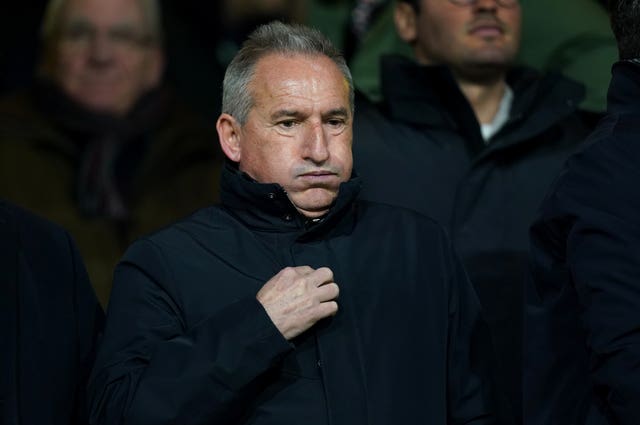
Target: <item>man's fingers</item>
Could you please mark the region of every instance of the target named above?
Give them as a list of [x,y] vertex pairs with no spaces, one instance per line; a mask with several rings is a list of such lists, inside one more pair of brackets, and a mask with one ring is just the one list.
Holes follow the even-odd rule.
[[308,284],[311,286],[319,287],[326,284],[333,282],[333,274],[332,270],[326,267],[322,267],[317,269],[312,273],[306,276],[308,280]]
[[339,287],[333,280],[333,273],[330,268],[325,267],[314,269],[308,266],[286,267],[262,286],[256,295],[257,300],[262,304],[270,318],[286,339],[290,339],[300,334],[312,326],[319,320],[336,314],[338,307],[336,300],[339,294]]
[[318,301],[324,302],[337,299],[339,294],[339,287],[335,282],[331,282],[320,286],[317,290]]
[[318,320],[326,317],[333,316],[337,313],[338,309],[338,305],[336,301],[326,301],[317,306]]
[[316,270],[309,266],[297,266],[295,267],[291,267],[291,269],[295,271],[298,275],[308,275],[314,272]]

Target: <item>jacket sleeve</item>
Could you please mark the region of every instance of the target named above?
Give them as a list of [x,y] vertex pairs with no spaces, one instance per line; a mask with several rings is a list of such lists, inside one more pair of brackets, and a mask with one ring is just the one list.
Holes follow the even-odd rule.
[[260,390],[261,376],[274,366],[292,347],[279,332],[255,297],[240,299],[227,305],[193,326],[187,328],[180,306],[165,288],[172,275],[159,248],[148,241],[141,241],[132,246],[116,270],[103,343],[99,351],[89,390],[92,424],[192,424],[211,423],[222,424],[235,423]]
[[566,260],[582,311],[582,318],[587,334],[587,345],[590,355],[590,374],[599,396],[619,423],[625,425],[637,424],[640,416],[640,199],[637,188],[640,177],[638,166],[640,151],[634,138],[630,144],[628,139],[611,139],[574,163],[564,185],[555,195],[554,202],[564,215],[574,217],[574,222],[568,234],[566,248]]
[[496,423],[492,385],[491,387],[489,366],[492,353],[491,346],[491,339],[488,328],[481,316],[481,309],[475,292],[461,263],[450,244],[447,244],[447,254],[445,260],[445,266],[448,272],[450,284],[449,301],[448,356],[448,409],[449,413],[448,424],[485,425]]
[[530,230],[530,252],[529,273],[525,281],[525,308],[523,334],[523,415],[527,425],[570,424],[582,422],[587,413],[592,395],[592,385],[589,377],[588,358],[585,348],[585,333],[581,318],[581,307],[567,267],[565,251],[567,226],[572,219],[550,220],[542,217],[535,221]]

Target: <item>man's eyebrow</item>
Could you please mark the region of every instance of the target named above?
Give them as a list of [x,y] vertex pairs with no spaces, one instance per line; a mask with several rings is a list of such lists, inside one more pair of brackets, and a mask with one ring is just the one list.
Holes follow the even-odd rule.
[[[63,28],[70,28],[77,29],[75,28],[86,29],[86,28],[95,29],[96,28],[96,24],[84,16],[72,16],[64,22]],[[118,22],[114,23],[108,26],[108,30],[114,30],[118,31],[127,30],[137,30],[140,26],[130,20],[125,20]]]
[[60,27],[63,28],[83,28],[81,29],[88,28],[93,28],[93,23],[89,21],[89,20],[82,16],[73,16],[66,19]]
[[300,111],[294,110],[281,109],[276,111],[272,114],[271,113],[271,118],[272,120],[276,120],[285,117],[295,118],[299,118],[303,116],[303,115]]
[[[302,112],[298,110],[280,109],[271,114],[271,120],[277,120],[284,117],[289,118],[295,118],[302,119],[306,116]],[[350,115],[347,109],[343,107],[339,108],[332,109],[322,114],[322,118],[326,119],[339,117],[346,118]]]
[[337,108],[327,111],[328,112],[322,114],[323,119],[339,117],[346,118],[350,115],[347,109],[343,107],[339,107],[341,108]]

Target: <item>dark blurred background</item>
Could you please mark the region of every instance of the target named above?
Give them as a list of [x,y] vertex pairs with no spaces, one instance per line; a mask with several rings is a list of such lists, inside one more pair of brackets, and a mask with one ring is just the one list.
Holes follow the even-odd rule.
[[[225,67],[243,38],[258,24],[274,19],[307,23],[320,29],[344,50],[352,68],[356,85],[373,99],[377,98],[377,57],[392,50],[410,54],[395,35],[392,19],[392,0],[228,0],[217,1],[197,0],[161,0],[166,34],[165,42],[168,60],[166,76],[171,85],[196,109],[206,116],[215,118],[219,110],[221,81]],[[522,0],[523,16],[523,35],[520,60],[535,67],[547,69],[558,69],[573,78],[583,81],[588,87],[586,108],[596,110],[603,107],[610,66],[616,57],[615,43],[609,29],[605,0]],[[19,2],[3,2],[0,15],[0,95],[28,85],[33,81],[33,71],[38,57],[40,24],[46,0],[30,0]]]

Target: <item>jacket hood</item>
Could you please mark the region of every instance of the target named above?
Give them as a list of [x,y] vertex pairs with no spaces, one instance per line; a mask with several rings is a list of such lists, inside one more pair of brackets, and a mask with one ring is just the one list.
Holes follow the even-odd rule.
[[[414,60],[398,55],[385,55],[381,60],[381,83],[384,100],[383,107],[391,118],[411,125],[453,131],[462,135],[471,142],[484,146],[480,133],[480,127],[471,106],[461,91],[449,68],[442,65],[426,66],[418,64]],[[574,112],[584,97],[585,89],[581,84],[554,73],[542,75],[533,69],[522,67],[514,67],[508,72],[507,81],[514,93],[514,100],[505,130],[517,122],[518,139],[524,139],[520,134],[529,134],[528,138],[547,129]]]

